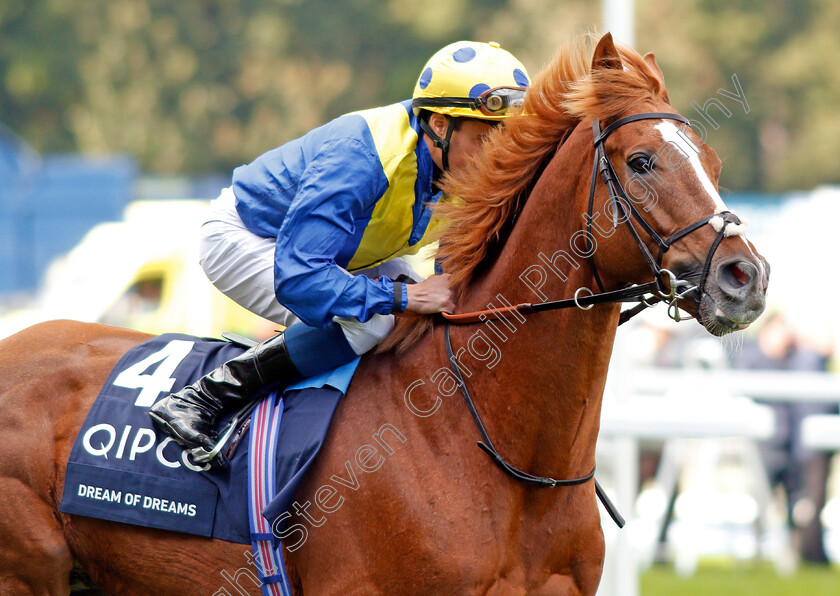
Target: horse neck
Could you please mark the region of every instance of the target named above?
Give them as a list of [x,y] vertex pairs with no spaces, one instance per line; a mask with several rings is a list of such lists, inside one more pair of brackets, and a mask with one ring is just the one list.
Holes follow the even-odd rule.
[[[587,311],[571,308],[534,314],[508,323],[485,323],[452,329],[453,346],[468,347],[460,362],[471,362],[471,376],[466,380],[495,445],[508,461],[533,473],[561,478],[582,475],[593,469],[602,395],[620,307],[606,304]],[[588,262],[573,253],[569,240],[582,226],[589,184],[587,161],[570,168],[570,158],[587,154],[587,147],[570,139],[546,169],[522,211],[507,241],[490,267],[473,283],[458,304],[461,312],[504,306],[504,300],[512,304],[571,298],[579,286],[598,290]],[[547,277],[541,289],[546,298],[536,295],[524,280],[535,280],[541,272]],[[556,268],[545,263],[561,250],[571,256],[578,268],[555,258]],[[485,357],[493,344],[499,356]],[[470,355],[485,356],[483,361],[470,360]]]

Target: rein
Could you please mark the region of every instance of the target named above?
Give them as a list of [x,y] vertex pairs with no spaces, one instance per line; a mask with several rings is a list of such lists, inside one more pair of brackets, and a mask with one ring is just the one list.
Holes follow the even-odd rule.
[[[661,301],[668,301],[668,315],[676,321],[681,321],[678,302],[697,291],[697,301],[701,299],[714,255],[725,234],[728,225],[741,223],[737,216],[727,211],[704,217],[663,239],[644,218],[626,194],[618,179],[603,143],[615,130],[628,123],[650,119],[672,119],[688,125],[689,121],[681,115],[664,112],[638,113],[619,119],[601,131],[599,122],[594,120],[592,126],[595,150],[590,187],[587,217],[587,240],[591,250],[591,227],[598,173],[608,189],[612,204],[614,227],[621,223],[626,224],[654,277],[652,281],[639,285],[635,284],[618,290],[606,291],[600,278],[592,254],[588,258],[600,293],[595,293],[585,287],[578,288],[573,298],[536,303],[525,303],[475,312],[455,314],[441,313],[445,320],[445,346],[451,369],[457,380],[467,406],[482,438],[477,444],[507,474],[518,481],[537,487],[555,487],[580,485],[594,479],[595,469],[583,477],[561,480],[533,475],[511,466],[496,450],[479,415],[462,375],[451,345],[450,326],[517,317],[547,311],[573,307],[588,310],[597,304],[632,302],[639,302],[636,306],[620,313],[619,326],[645,309]],[[693,286],[687,281],[678,279],[671,271],[660,266],[664,255],[674,243],[699,229],[717,217],[721,219],[720,229],[708,252],[698,286]],[[595,479],[596,493],[610,516],[621,529],[626,522]],[[631,216],[658,247],[658,255],[654,257],[631,222]],[[667,289],[662,281],[663,275],[668,277]]]

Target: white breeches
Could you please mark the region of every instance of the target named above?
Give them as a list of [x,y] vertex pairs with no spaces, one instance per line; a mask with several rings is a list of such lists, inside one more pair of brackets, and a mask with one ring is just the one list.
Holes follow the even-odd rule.
[[[274,255],[276,239],[258,236],[247,229],[236,212],[234,194],[228,187],[212,202],[210,215],[201,228],[200,241],[200,264],[213,285],[230,298],[248,310],[286,328],[299,320],[294,314],[277,301],[274,291]],[[394,327],[394,315],[375,314],[365,323],[351,317],[334,317],[334,321],[340,325],[353,350],[360,355],[370,350],[387,336]],[[424,279],[404,259],[396,258],[369,269],[353,272],[372,278],[384,275],[392,279],[404,274],[417,281]]]

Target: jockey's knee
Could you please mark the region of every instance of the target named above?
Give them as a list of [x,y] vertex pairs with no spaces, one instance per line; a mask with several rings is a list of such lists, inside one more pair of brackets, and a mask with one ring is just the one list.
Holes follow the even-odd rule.
[[199,263],[207,276],[213,281],[213,278],[218,277],[216,270],[220,252],[220,241],[223,236],[219,233],[217,222],[213,222],[210,224],[206,224],[200,228],[199,237]]
[[337,317],[333,320],[340,325],[349,344],[357,355],[361,355],[369,351],[387,337],[395,325],[395,319],[393,315],[374,314],[367,322],[361,322],[354,318]]

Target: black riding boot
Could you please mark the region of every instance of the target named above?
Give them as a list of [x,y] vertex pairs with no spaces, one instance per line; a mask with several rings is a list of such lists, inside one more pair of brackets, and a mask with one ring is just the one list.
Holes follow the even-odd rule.
[[186,448],[202,447],[209,451],[214,447],[215,434],[213,430],[214,423],[221,412],[231,406],[240,406],[252,399],[259,390],[270,385],[287,384],[299,374],[288,353],[284,334],[282,333],[249,349],[239,356],[225,363],[191,384],[159,401],[151,407],[149,414],[158,429]]

